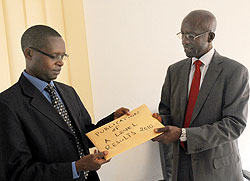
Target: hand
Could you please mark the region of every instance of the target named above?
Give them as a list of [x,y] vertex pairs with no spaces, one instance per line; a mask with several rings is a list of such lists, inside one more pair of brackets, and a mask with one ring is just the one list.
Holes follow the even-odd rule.
[[[100,151],[96,149],[94,150],[94,154],[99,153],[100,153]],[[110,162],[111,158],[105,161],[107,162],[105,163]]]
[[179,128],[175,126],[166,126],[162,128],[157,128],[154,130],[156,134],[157,133],[162,133],[162,132],[164,133],[159,136],[158,136],[151,140],[156,141],[157,141],[164,144],[167,144],[178,140],[181,134],[181,128]]
[[130,115],[129,109],[121,107],[122,108],[120,108],[114,112],[114,119],[116,119],[124,115],[125,114]]
[[84,171],[95,171],[101,168],[101,165],[110,161],[105,159],[104,156],[108,154],[108,152],[106,151],[102,152],[87,155],[83,157],[75,163],[77,172]]
[[153,115],[152,116],[158,120],[158,121],[162,123],[162,119],[160,115],[157,113],[153,113]]

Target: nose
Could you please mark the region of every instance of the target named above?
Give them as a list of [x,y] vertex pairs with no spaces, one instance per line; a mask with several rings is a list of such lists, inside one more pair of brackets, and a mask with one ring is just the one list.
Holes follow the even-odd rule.
[[185,45],[189,44],[190,42],[186,36],[183,36],[182,39],[182,44]]
[[62,66],[64,65],[63,59],[59,59],[61,60],[57,60],[56,64],[57,62],[57,65]]

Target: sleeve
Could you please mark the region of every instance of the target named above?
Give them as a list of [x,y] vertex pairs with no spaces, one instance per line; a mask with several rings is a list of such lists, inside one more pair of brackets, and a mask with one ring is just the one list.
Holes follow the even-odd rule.
[[[82,117],[85,118],[81,121],[84,121],[85,131],[87,133],[97,128],[110,122],[114,120],[114,113],[111,114],[101,120],[96,124],[93,124],[90,116],[88,112],[80,99],[78,95],[73,88],[74,92],[74,93],[76,97],[76,99],[81,110]],[[94,146],[92,142],[86,137],[88,141],[88,145],[89,147],[93,147]]]
[[164,84],[163,85],[161,95],[161,100],[159,106],[159,111],[160,115],[162,118],[164,125],[171,125],[172,121],[171,120],[170,103],[171,87],[170,70],[170,66],[167,71],[167,73]]
[[77,172],[75,163],[77,161],[75,161],[73,162],[72,163],[72,168],[73,178],[76,179],[80,177],[80,173],[78,174]]
[[110,122],[114,120],[114,113],[112,113],[104,118],[97,122],[97,124],[93,124],[90,116],[88,112],[80,99],[78,95],[75,91],[74,89],[73,89],[76,96],[77,101],[80,108],[81,109],[81,113],[85,119],[84,122],[86,130],[86,133],[95,129]]
[[197,127],[187,128],[187,148],[188,148],[187,152],[190,154],[199,152],[207,150],[236,139],[240,136],[246,126],[247,119],[248,103],[249,94],[248,73],[247,69],[243,66],[239,66],[232,74],[228,82],[224,93],[222,109],[221,114],[222,119],[216,121],[212,124],[207,124]]
[[29,147],[33,145],[28,145],[25,134],[22,129],[22,126],[17,115],[16,115],[6,103],[0,100],[0,148],[0,153],[1,158],[0,163],[0,176],[1,180],[19,181],[20,180],[45,180],[49,181],[54,180],[59,180],[72,181],[73,178],[72,173],[72,162],[64,163],[54,163],[36,162],[32,161],[32,155],[31,151]]

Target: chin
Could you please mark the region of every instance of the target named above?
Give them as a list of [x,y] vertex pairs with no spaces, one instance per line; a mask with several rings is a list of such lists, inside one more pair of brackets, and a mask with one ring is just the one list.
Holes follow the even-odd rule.
[[195,57],[190,54],[186,53],[186,56],[190,58]]
[[56,79],[58,77],[56,76],[51,76],[53,77],[49,77],[50,81],[52,81]]

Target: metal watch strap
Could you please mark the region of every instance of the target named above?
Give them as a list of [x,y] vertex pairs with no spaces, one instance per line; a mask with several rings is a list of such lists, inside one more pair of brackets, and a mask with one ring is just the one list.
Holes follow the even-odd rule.
[[181,131],[181,135],[179,139],[179,140],[183,142],[187,141],[186,129],[184,128],[182,128]]
[[90,171],[84,171],[84,175],[85,181],[87,179],[89,172]]

